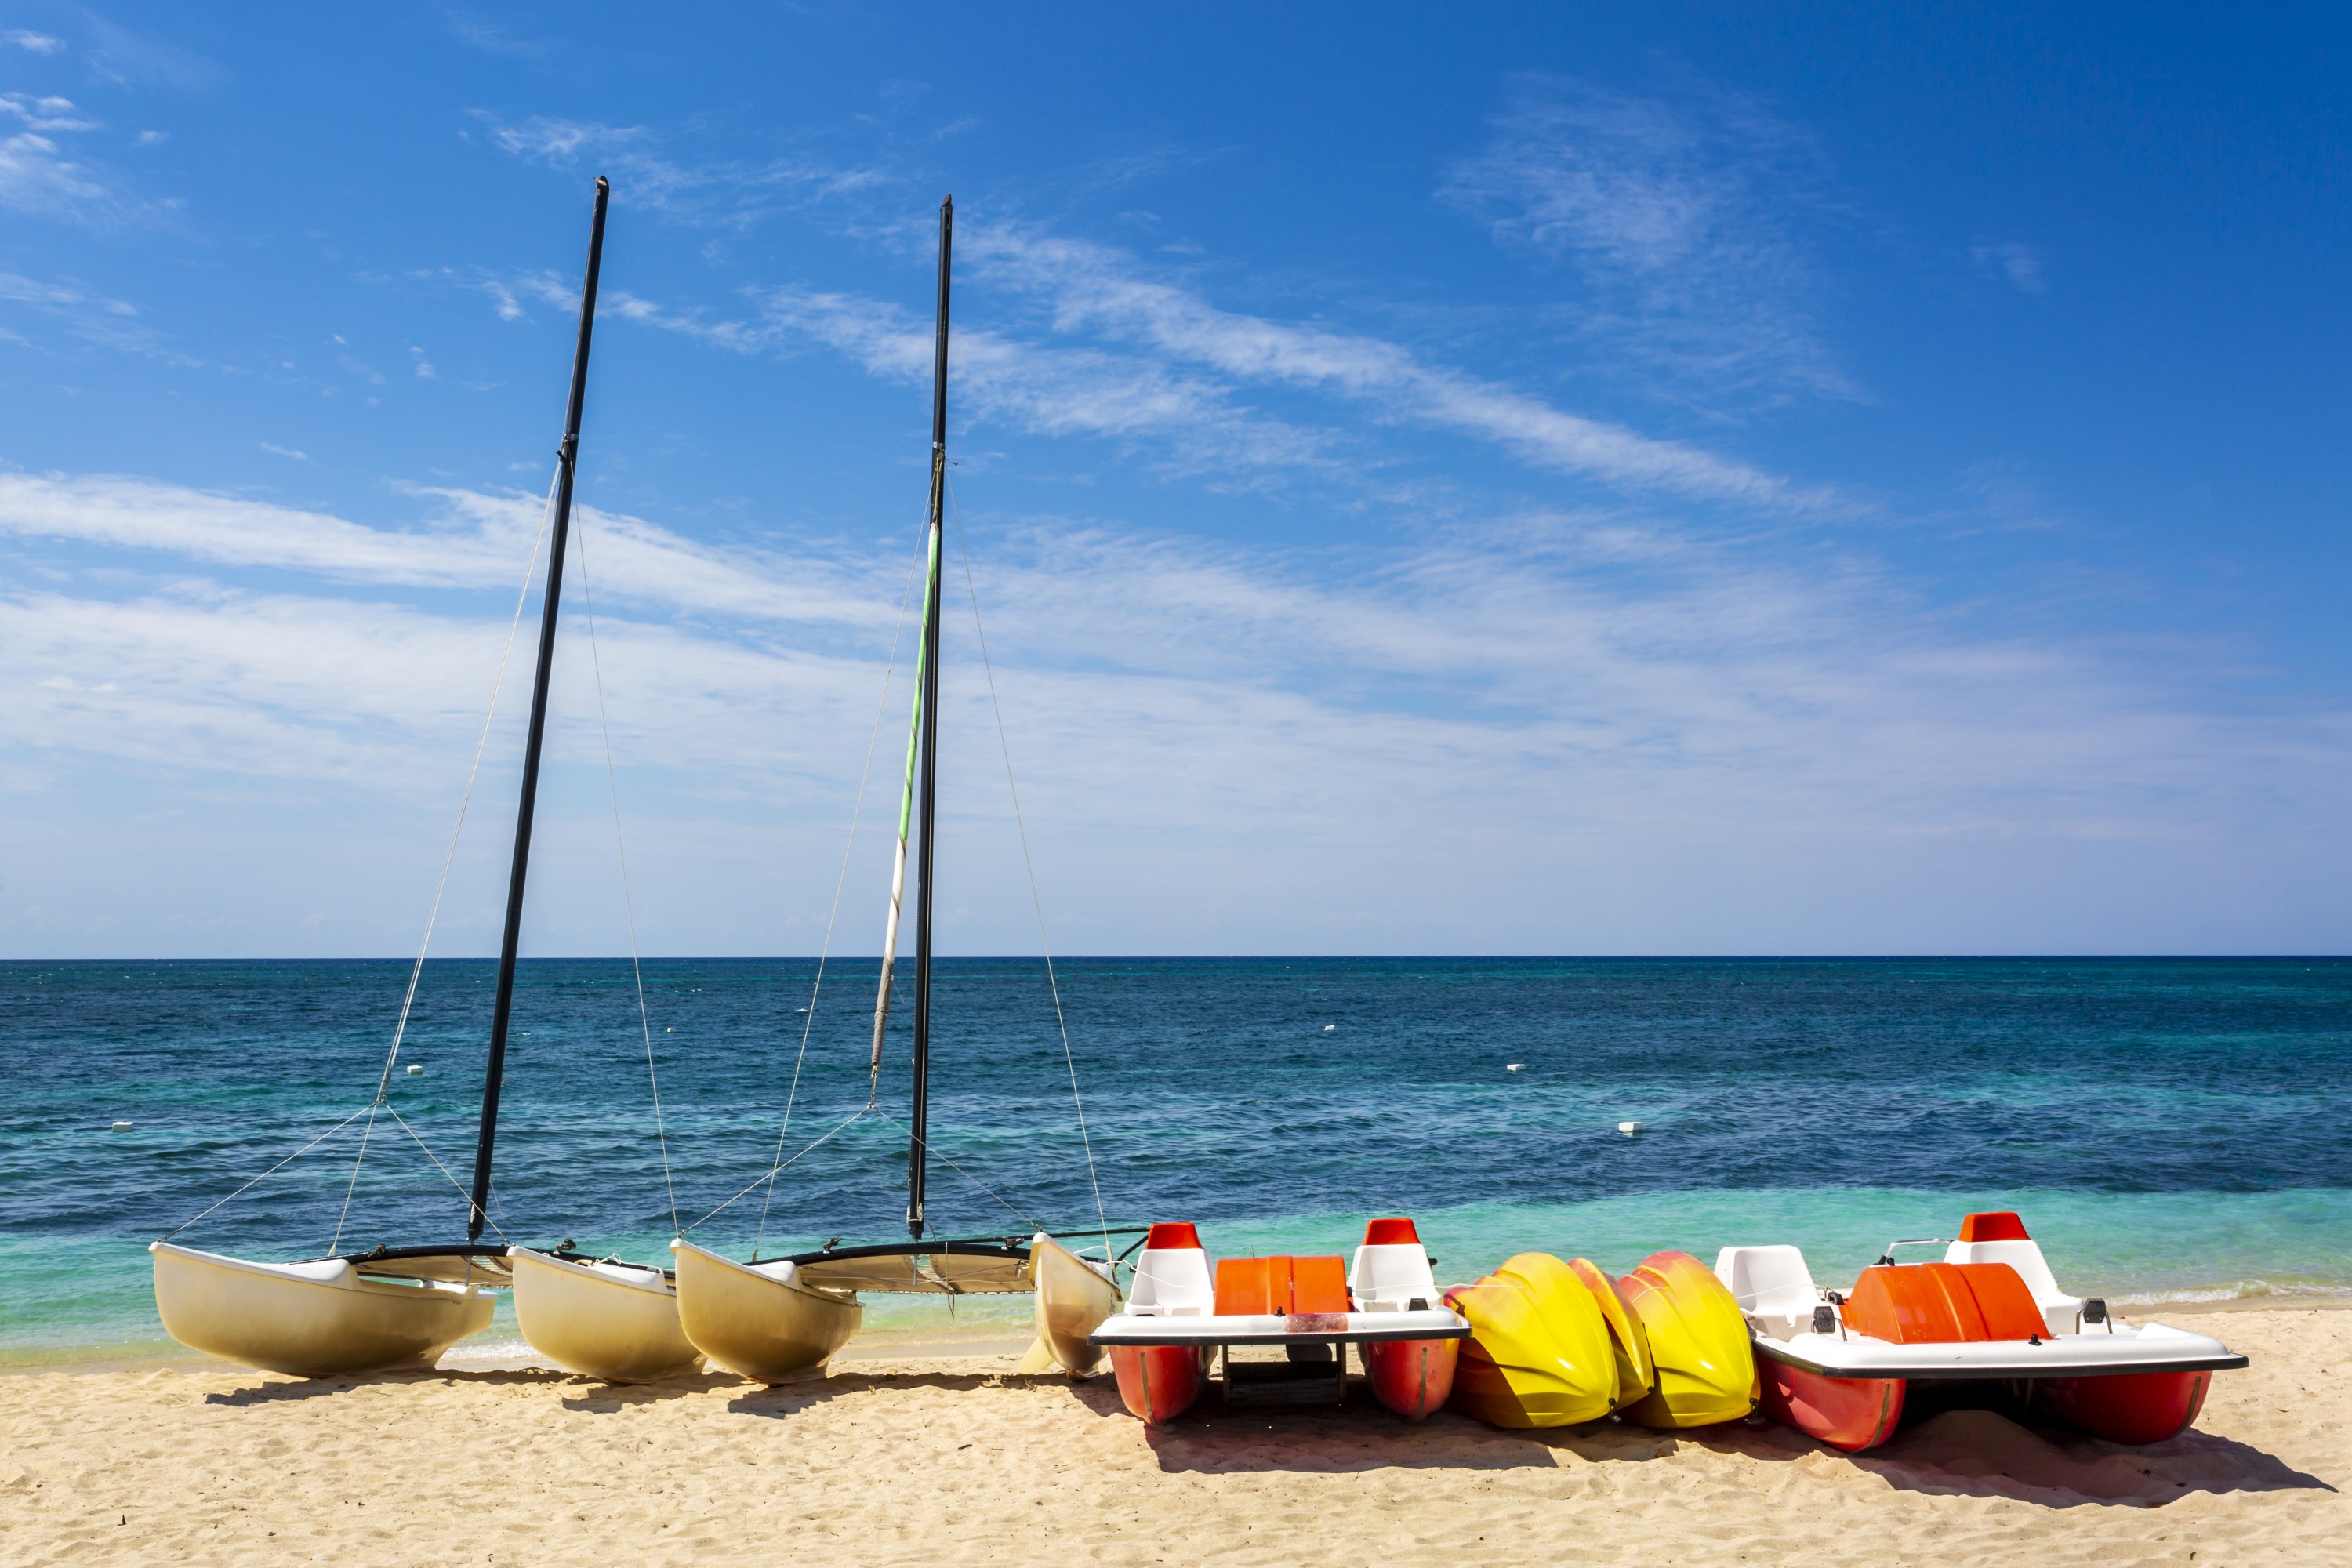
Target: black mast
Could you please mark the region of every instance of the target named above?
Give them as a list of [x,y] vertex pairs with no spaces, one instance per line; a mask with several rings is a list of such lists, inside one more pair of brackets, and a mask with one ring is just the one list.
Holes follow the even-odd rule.
[[936,781],[936,739],[940,679],[940,637],[952,205],[951,195],[941,202],[936,323],[932,458],[929,514],[929,578],[926,599],[932,612],[923,630],[924,686],[919,728],[920,837],[918,863],[912,1088],[908,1222],[910,1237],[919,1240],[925,1229],[924,1195],[925,1189],[933,857]]
[[554,647],[582,416],[609,191],[605,178],[596,180],[592,231],[563,438],[560,448],[555,507],[500,956],[484,1086],[467,1228],[467,1242],[478,1241],[485,1224],[518,950],[552,654]]

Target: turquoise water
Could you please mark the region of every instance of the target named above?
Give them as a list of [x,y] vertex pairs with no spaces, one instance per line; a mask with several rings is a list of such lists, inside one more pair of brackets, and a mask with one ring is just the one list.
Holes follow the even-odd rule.
[[[2069,1287],[2137,1300],[2352,1289],[2352,961],[1080,961],[1060,972],[1103,1202],[1110,1224],[1192,1217],[1215,1250],[1344,1250],[1370,1213],[1414,1214],[1445,1278],[1466,1278],[1526,1247],[1588,1256],[1614,1271],[1663,1247],[1711,1255],[1727,1242],[1797,1241],[1823,1279],[1849,1277],[1894,1238],[1947,1234],[1973,1207],[2023,1212]],[[0,1298],[0,1355],[14,1361],[133,1351],[158,1342],[143,1247],[367,1103],[399,1002],[401,963],[0,963],[9,1086],[0,1097],[0,1258],[44,1288]],[[701,1218],[769,1167],[803,1026],[810,1036],[788,1152],[835,1127],[865,1103],[872,963],[833,965],[811,1025],[807,961],[661,961],[646,971],[668,1139],[657,1140],[626,964],[572,960],[523,966],[492,1214],[508,1237],[658,1257],[677,1221],[715,1246],[779,1249],[904,1234],[905,1134],[878,1116],[855,1121],[784,1173],[761,1232],[760,1192]],[[932,1215],[944,1235],[1083,1229],[1097,1215],[1043,969],[1032,962],[960,961],[940,965],[934,1068]],[[456,1237],[465,1200],[399,1125],[379,1117],[355,1184],[358,1123],[179,1236],[187,1244],[263,1257],[315,1256],[330,1244],[349,1187],[342,1249]],[[428,966],[392,1106],[459,1181],[468,1173],[492,968],[455,961]],[[879,1300],[868,1324],[888,1333],[1013,1330],[1023,1304]],[[877,1106],[904,1120],[904,1040],[888,1051]]]

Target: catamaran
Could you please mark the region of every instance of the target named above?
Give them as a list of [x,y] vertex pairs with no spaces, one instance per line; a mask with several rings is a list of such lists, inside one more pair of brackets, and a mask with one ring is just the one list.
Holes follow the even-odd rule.
[[714,1364],[771,1384],[819,1375],[862,1324],[861,1294],[877,1292],[945,1295],[1033,1294],[1035,1340],[1020,1370],[1087,1375],[1103,1355],[1087,1338],[1121,1300],[1106,1225],[1099,1258],[1086,1257],[1040,1226],[1028,1235],[952,1237],[932,1236],[926,1210],[934,869],[950,311],[953,213],[951,196],[940,210],[931,456],[922,617],[914,683],[916,693],[904,775],[869,1065],[869,1110],[880,1069],[892,998],[911,828],[917,826],[911,1106],[908,1131],[908,1239],[844,1247],[837,1244],[774,1259],[738,1261],[681,1236],[672,1242],[680,1321],[687,1339]]
[[[542,1354],[571,1370],[614,1378],[656,1377],[691,1363],[696,1354],[678,1329],[674,1290],[661,1269],[581,1257],[568,1248],[531,1249],[485,1238],[549,687],[561,598],[609,194],[603,178],[596,181],[590,242],[564,429],[543,526],[549,555],[511,864],[464,1241],[391,1246],[289,1263],[256,1261],[188,1247],[165,1237],[152,1244],[157,1308],[166,1330],[183,1344],[231,1361],[299,1376],[326,1376],[432,1359],[491,1321],[495,1289],[512,1285],[522,1332]],[[367,1119],[384,1109],[425,956],[421,950]]]

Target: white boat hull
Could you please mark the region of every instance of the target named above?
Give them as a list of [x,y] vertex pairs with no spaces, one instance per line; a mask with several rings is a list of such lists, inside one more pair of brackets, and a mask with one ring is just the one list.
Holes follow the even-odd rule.
[[862,1321],[862,1308],[852,1297],[799,1285],[796,1268],[788,1263],[751,1266],[740,1264],[680,1238],[671,1243],[677,1273],[676,1300],[680,1325],[688,1341],[715,1365],[761,1383],[779,1384],[822,1374],[830,1357],[855,1334]]
[[676,1290],[658,1269],[562,1258],[519,1246],[509,1250],[516,1312],[520,1332],[536,1352],[564,1370],[612,1382],[651,1382],[692,1367],[699,1353],[683,1332]]
[[471,1283],[423,1280],[406,1284],[362,1277],[349,1262],[335,1260],[288,1265],[257,1263],[160,1242],[152,1244],[157,1308],[166,1331],[183,1345],[234,1363],[299,1377],[324,1377],[433,1360],[459,1340],[489,1325],[495,1306],[489,1291]]
[[1120,1306],[1120,1295],[1115,1284],[1095,1267],[1040,1232],[1031,1242],[1031,1270],[1034,1281],[1034,1315],[1038,1342],[1066,1374],[1076,1379],[1090,1376],[1099,1369],[1106,1352],[1088,1339]]

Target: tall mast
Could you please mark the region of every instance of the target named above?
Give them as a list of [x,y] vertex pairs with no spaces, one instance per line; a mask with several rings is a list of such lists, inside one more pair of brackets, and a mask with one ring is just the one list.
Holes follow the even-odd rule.
[[952,205],[951,195],[941,204],[936,325],[931,479],[929,507],[927,615],[922,641],[922,695],[919,720],[920,834],[917,887],[915,986],[908,1222],[910,1237],[919,1239],[925,1229],[924,1194],[926,1167],[932,900],[935,826],[940,637]]
[[555,507],[493,1015],[486,1068],[467,1228],[467,1242],[478,1241],[485,1224],[525,889],[545,716],[562,585],[609,191],[605,178],[596,180],[592,230],[564,431],[560,449]]

